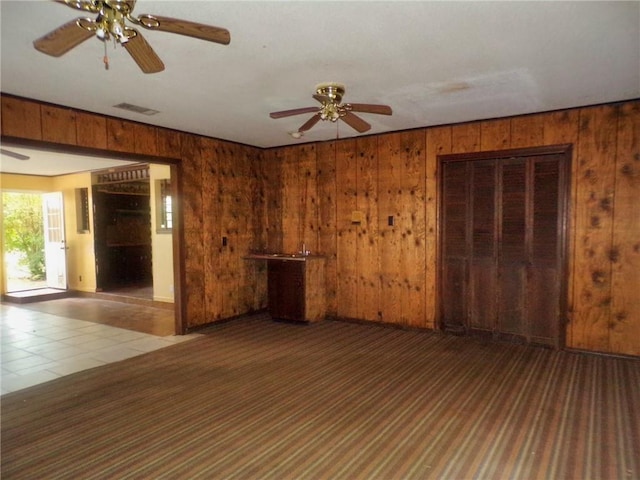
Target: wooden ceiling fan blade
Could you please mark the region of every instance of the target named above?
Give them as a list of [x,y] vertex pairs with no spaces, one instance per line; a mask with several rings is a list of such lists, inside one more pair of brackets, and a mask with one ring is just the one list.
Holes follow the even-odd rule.
[[77,23],[80,21],[86,22],[90,19],[79,18],[71,21],[52,31],[33,42],[35,48],[42,53],[56,57],[61,56],[80,44],[94,35],[94,32],[86,30]]
[[156,30],[178,34],[226,45],[230,43],[230,33],[227,29],[193,22],[166,17],[153,15],[143,14],[137,20],[139,24],[148,29],[152,30]]
[[301,108],[269,113],[270,117],[275,119],[309,113],[314,113],[319,111],[319,107],[305,107]]
[[354,114],[350,112],[346,112],[344,116],[340,117],[343,121],[356,130],[360,133],[367,131],[371,128],[371,125],[359,117]]
[[386,105],[364,104],[351,103],[344,106],[351,111],[356,112],[371,113],[375,114],[392,115],[392,108]]
[[2,148],[0,148],[0,154],[22,161],[29,160],[30,158],[29,156],[16,152]]
[[138,65],[144,73],[156,73],[164,70],[164,64],[149,44],[140,33],[132,29],[135,34],[129,37],[128,41],[122,44],[127,51]]
[[298,129],[299,132],[302,132],[307,131],[313,127],[320,120],[320,116],[321,115],[317,114],[313,116]]

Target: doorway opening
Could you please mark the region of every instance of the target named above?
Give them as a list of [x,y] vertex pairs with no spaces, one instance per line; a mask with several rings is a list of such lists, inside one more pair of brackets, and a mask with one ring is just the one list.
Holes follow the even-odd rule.
[[37,193],[9,192],[2,192],[3,238],[3,254],[5,269],[5,283],[7,293],[12,293],[47,288],[44,248],[43,206],[41,194]]

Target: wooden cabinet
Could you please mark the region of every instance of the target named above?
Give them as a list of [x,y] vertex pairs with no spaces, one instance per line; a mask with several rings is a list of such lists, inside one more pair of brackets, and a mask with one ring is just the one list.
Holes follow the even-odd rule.
[[133,195],[105,193],[94,185],[93,197],[94,205],[94,238],[96,261],[96,274],[97,290],[102,291],[131,285],[142,286],[149,285],[153,283],[151,236],[150,201],[149,195]]
[[268,298],[269,312],[273,318],[286,320],[312,322],[324,319],[325,315],[324,262],[323,257],[306,257],[302,259],[268,259]]

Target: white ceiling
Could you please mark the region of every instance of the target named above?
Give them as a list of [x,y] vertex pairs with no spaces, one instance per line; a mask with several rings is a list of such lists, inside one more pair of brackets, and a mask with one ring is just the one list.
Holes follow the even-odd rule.
[[[0,172],[28,175],[49,176],[53,177],[73,173],[88,172],[98,170],[104,170],[133,164],[138,162],[125,161],[120,159],[100,157],[56,151],[56,152],[41,149],[27,148],[23,146],[3,143],[0,155]],[[28,159],[16,158],[11,154],[16,154],[28,157]],[[6,150],[10,154],[5,154]]]
[[[393,117],[361,114],[373,127],[368,134],[640,98],[640,2],[607,1],[542,2],[356,1],[178,1],[138,0],[134,14],[150,13],[225,27],[231,32],[231,45],[225,46],[169,33],[141,30],[166,65],[165,72],[144,75],[123,48],[109,44],[110,70],[103,69],[104,45],[96,39],[90,39],[58,59],[36,52],[31,42],[64,23],[85,13],[52,1],[0,1],[1,32],[1,92],[260,147],[269,147],[355,136],[356,132],[343,123],[321,122],[298,141],[289,135],[309,118],[309,114],[275,120],[269,117],[269,112],[318,105],[311,97],[318,82],[334,81],[346,84],[344,102],[389,104],[393,109]],[[145,116],[112,107],[124,102],[161,111],[156,116]]]

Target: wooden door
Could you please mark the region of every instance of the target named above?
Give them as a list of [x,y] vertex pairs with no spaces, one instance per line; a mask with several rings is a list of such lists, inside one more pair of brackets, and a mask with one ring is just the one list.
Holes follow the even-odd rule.
[[305,262],[300,261],[274,260],[268,262],[268,308],[271,315],[274,318],[286,320],[301,321],[305,321],[305,284],[304,280],[305,274]]
[[65,230],[63,196],[62,192],[50,192],[42,195],[43,212],[45,255],[46,285],[51,288],[60,289],[67,289],[67,273],[66,256],[68,247],[66,241]]
[[529,342],[559,346],[563,344],[562,326],[565,318],[565,231],[567,174],[570,155],[568,146],[559,147],[445,156],[441,157],[441,180],[440,279],[440,318],[443,329],[479,332]]

